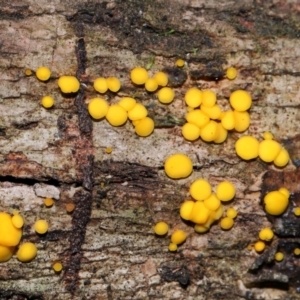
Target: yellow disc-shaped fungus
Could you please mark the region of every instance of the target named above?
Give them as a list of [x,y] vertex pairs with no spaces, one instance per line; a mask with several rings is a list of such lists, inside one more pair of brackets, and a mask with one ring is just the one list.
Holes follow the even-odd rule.
[[124,108],[127,112],[131,110],[135,105],[136,104],[136,100],[133,98],[129,97],[125,97],[121,99],[118,103],[120,106]]
[[195,224],[194,228],[195,232],[200,233],[204,233],[208,231],[209,229],[209,227],[207,227],[201,224]]
[[149,92],[153,92],[157,90],[158,86],[158,85],[157,81],[153,78],[148,78],[145,84],[145,89]]
[[75,208],[75,204],[73,203],[67,203],[65,206],[67,212],[69,213],[73,212]]
[[300,248],[295,248],[294,250],[294,254],[298,256],[299,254],[300,256]]
[[31,76],[33,74],[32,71],[33,70],[27,69],[26,68],[24,72],[26,76]]
[[298,207],[294,208],[294,212],[293,210],[295,216],[298,216],[296,217],[300,216],[300,207]]
[[212,120],[210,122],[202,128],[200,133],[201,139],[207,142],[211,142],[218,138],[218,132],[219,126],[218,128],[218,123]]
[[264,132],[263,134],[263,138],[266,140],[272,140],[273,138],[273,134],[270,132]]
[[281,187],[278,191],[284,195],[288,198],[290,197],[290,192],[288,191],[289,190],[283,187]]
[[282,148],[281,149],[279,153],[276,158],[275,157],[274,164],[278,167],[283,167],[288,163],[290,158],[289,155],[289,154],[286,149]]
[[37,250],[36,246],[33,243],[29,242],[25,242],[27,243],[23,243],[19,248],[19,249],[16,254],[19,261],[24,262],[29,262],[35,258],[37,254]]
[[172,102],[174,98],[175,95],[174,90],[168,87],[163,87],[165,88],[160,89],[157,96],[158,96],[158,100],[162,103],[167,104]]
[[196,201],[194,206],[193,207],[192,212],[190,218],[191,221],[198,224],[204,224],[207,220],[209,216],[211,211],[205,206],[203,201]]
[[284,254],[281,252],[277,252],[275,255],[275,260],[278,262],[282,261],[284,258]]
[[189,141],[193,141],[199,138],[200,134],[200,128],[193,124],[189,123],[185,123],[182,127],[182,134],[185,139]]
[[188,90],[185,95],[185,101],[188,106],[194,108],[199,107],[202,102],[202,92],[197,88],[193,87]]
[[202,106],[204,105],[202,103],[201,105],[201,111],[203,111],[207,116],[208,114],[208,117],[215,120],[220,118],[220,117],[222,113],[221,108],[216,104],[211,107]]
[[274,140],[262,140],[264,141],[260,142],[258,152],[260,159],[266,162],[272,162],[278,155],[281,149],[281,147],[279,143]]
[[155,125],[153,120],[151,118],[147,117],[141,119],[135,127],[135,130],[136,134],[142,137],[144,137],[148,136],[153,132],[154,128]]
[[12,220],[13,225],[17,228],[22,228],[24,224],[24,220],[22,216],[21,216],[17,213],[13,215],[11,220]]
[[45,234],[48,230],[48,222],[45,220],[39,220],[35,222],[34,227],[35,231],[40,234]]
[[260,230],[259,234],[259,238],[264,241],[271,241],[273,239],[274,235],[273,231],[269,228],[264,228]]
[[237,71],[236,68],[232,67],[229,67],[226,71],[226,77],[231,80],[235,79],[237,75]]
[[114,105],[109,106],[106,116],[107,121],[113,126],[120,126],[124,124],[127,120],[128,117],[127,114],[126,110],[124,108],[117,104],[112,104]]
[[165,172],[170,178],[177,179],[188,177],[192,172],[193,170],[193,165],[191,159],[186,155],[181,153],[177,153],[170,156],[166,159],[164,166]]
[[49,108],[53,106],[54,105],[54,101],[53,97],[49,96],[44,96],[41,101],[42,106],[45,108]]
[[58,85],[63,93],[75,93],[79,90],[80,86],[80,84],[77,78],[73,76],[61,76],[58,80]]
[[181,205],[180,210],[180,215],[182,219],[186,220],[190,220],[191,215],[193,207],[195,203],[195,202],[191,200],[187,200],[189,201],[186,201]]
[[217,197],[213,192],[208,198],[204,200],[204,204],[209,210],[216,211],[219,207],[221,204],[220,200]]
[[3,212],[0,212],[0,245],[7,246],[15,246],[19,244],[22,235],[22,231],[21,229],[14,226],[11,215],[8,214]]
[[216,194],[219,200],[220,199],[222,201],[229,201],[233,199],[235,195],[235,188],[233,184],[231,182],[227,181],[222,181],[224,182],[219,183],[216,189]]
[[140,120],[146,117],[148,113],[147,108],[146,110],[145,106],[140,103],[136,103],[133,108],[129,111],[128,112],[128,118],[133,121]]
[[264,198],[265,208],[266,212],[272,215],[281,215],[287,209],[289,202],[288,197],[282,193],[278,191],[271,191],[273,192],[269,192]]
[[231,130],[234,129],[235,125],[235,117],[233,111],[227,111],[222,114],[221,123],[223,127],[227,130]]
[[177,245],[182,243],[186,240],[187,236],[187,234],[182,230],[176,230],[171,236],[171,242]]
[[234,111],[233,113],[234,115],[234,129],[239,132],[243,132],[243,131],[247,130],[250,124],[250,116],[248,112],[247,111],[243,112]]
[[14,253],[15,249],[16,248],[12,246],[8,246],[0,245],[0,262],[5,262],[7,261],[11,258]]
[[168,77],[166,73],[162,72],[159,72],[155,74],[154,77],[154,78],[157,82],[159,86],[165,87],[168,83]]
[[251,107],[252,101],[251,95],[246,91],[244,90],[237,90],[230,94],[230,103],[233,108],[237,111],[245,111],[249,109]]
[[173,243],[170,243],[168,248],[170,252],[171,251],[172,252],[177,251],[177,247],[178,249],[177,244]]
[[93,84],[95,90],[100,93],[104,93],[108,90],[108,86],[107,81],[104,77],[100,77],[96,79]]
[[217,123],[218,128],[217,131],[218,133],[216,139],[213,140],[213,142],[219,144],[219,143],[223,143],[226,139],[228,134],[227,130],[223,127],[221,123]]
[[106,147],[105,151],[107,154],[111,154],[112,152],[112,147]]
[[222,219],[221,218],[220,227],[224,230],[228,230],[232,228],[234,224],[234,222],[232,218],[226,217]]
[[137,67],[133,69],[132,68],[130,76],[133,83],[139,85],[145,84],[149,76],[147,70],[143,68],[139,67]]
[[191,123],[199,127],[199,128],[203,128],[205,126],[209,123],[210,119],[207,114],[206,114],[199,109],[196,109],[191,111],[186,114],[186,118],[187,122]]
[[107,113],[109,108],[109,105],[105,99],[99,98],[92,98],[88,105],[88,110],[90,115],[95,119],[100,119],[106,116]]
[[235,145],[235,149],[238,156],[239,156],[243,159],[248,160],[256,158],[258,155],[259,144],[258,140],[254,137],[250,136],[244,136],[239,139],[238,140]]
[[44,204],[46,207],[50,207],[53,206],[54,202],[53,199],[49,198],[45,198],[44,200]]
[[167,223],[163,222],[158,222],[154,227],[154,232],[158,235],[165,235],[168,231],[169,227]]
[[259,241],[254,244],[254,248],[256,252],[262,252],[265,248],[265,243],[263,241]]
[[186,62],[182,59],[177,59],[176,62],[176,66],[179,67],[183,67],[185,63]]
[[51,72],[49,68],[43,66],[39,67],[36,71],[36,76],[39,80],[43,81],[47,81],[50,77],[51,76]]
[[52,267],[54,271],[58,273],[62,271],[63,267],[62,263],[58,262],[57,262],[53,264]]
[[210,183],[206,180],[201,178],[196,180],[191,184],[190,189],[190,191],[189,189],[191,195],[195,200],[202,201],[206,199],[211,195],[212,191]]
[[110,91],[114,92],[118,92],[121,87],[121,84],[119,79],[115,77],[109,77],[105,80],[107,81],[107,86]]
[[237,214],[237,210],[234,208],[229,208],[226,212],[226,216],[233,219],[236,218]]
[[202,91],[202,105],[205,107],[211,108],[212,107],[216,104],[216,95],[213,91],[209,90],[206,90]]

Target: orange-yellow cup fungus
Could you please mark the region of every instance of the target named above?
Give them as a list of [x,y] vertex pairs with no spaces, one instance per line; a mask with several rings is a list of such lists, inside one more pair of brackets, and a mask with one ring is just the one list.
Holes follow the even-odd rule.
[[173,243],[170,243],[168,247],[169,251],[173,252],[176,251],[177,251],[178,247],[177,244]]
[[213,192],[208,198],[203,201],[204,205],[205,205],[205,207],[212,211],[216,211],[219,207],[221,204],[220,200],[217,197]]
[[65,206],[66,210],[68,213],[72,213],[73,212],[75,208],[75,204],[73,203],[67,203]]
[[103,77],[98,77],[100,78],[96,78],[93,84],[95,90],[100,93],[104,93],[107,92],[108,88],[107,80]]
[[49,108],[53,106],[54,105],[54,101],[53,97],[49,96],[44,96],[41,101],[42,106],[45,108]]
[[191,159],[186,155],[181,153],[177,153],[168,157],[165,162],[164,167],[165,172],[167,176],[173,179],[178,179],[187,177],[192,173],[193,169],[193,165]]
[[223,127],[227,130],[231,130],[235,128],[235,117],[233,111],[229,110],[231,111],[227,111],[222,114],[221,123]]
[[243,131],[247,130],[250,124],[250,116],[248,112],[247,111],[243,112],[233,111],[234,119],[234,129],[239,132],[243,132]]
[[205,206],[203,201],[196,201],[194,205],[190,216],[190,220],[195,223],[199,224],[203,224],[207,221],[211,211]]
[[182,230],[176,230],[171,236],[171,242],[177,245],[182,243],[186,240],[187,236],[187,234]]
[[273,231],[269,228],[264,228],[260,230],[259,234],[259,238],[264,241],[271,241],[273,239],[274,235]]
[[51,76],[51,72],[49,68],[43,66],[39,67],[36,71],[36,76],[39,80],[43,81],[47,81],[50,77]]
[[226,139],[228,134],[227,130],[223,127],[221,123],[217,123],[218,127],[217,132],[218,130],[218,133],[216,139],[213,140],[213,142],[219,144],[219,143],[223,143]]
[[19,248],[19,249],[16,254],[19,261],[24,262],[29,262],[35,258],[37,254],[37,250],[36,246],[33,243],[29,242],[25,242],[27,243],[23,243]]
[[260,142],[258,152],[260,159],[266,162],[272,162],[278,155],[281,149],[281,147],[279,143],[274,140],[262,140],[264,141]]
[[44,204],[46,207],[50,207],[53,206],[54,202],[52,198],[45,198],[44,200]]
[[224,182],[219,183],[216,189],[216,194],[217,198],[224,202],[229,201],[233,199],[235,195],[235,188],[233,184],[231,182],[227,181],[222,181]]
[[226,71],[226,77],[231,80],[235,79],[237,75],[237,70],[233,67],[229,67]]
[[13,225],[17,228],[22,228],[24,224],[24,220],[22,216],[21,217],[18,213],[14,213],[14,215],[13,215],[11,220],[12,220]]
[[264,132],[263,134],[263,138],[266,140],[272,140],[273,138],[273,134],[270,132]]
[[282,148],[281,149],[279,153],[276,158],[275,157],[274,164],[278,167],[283,167],[288,163],[290,158],[289,155],[289,154],[286,149]]
[[180,215],[182,219],[186,220],[190,220],[191,215],[195,202],[191,200],[187,200],[189,201],[186,201],[181,205],[180,210]]
[[149,77],[148,73],[146,69],[139,67],[137,67],[133,69],[132,68],[130,76],[133,83],[139,85],[145,84],[147,80]]
[[39,220],[35,222],[34,227],[35,231],[40,234],[45,234],[48,230],[48,222],[45,220]]
[[154,230],[155,234],[159,235],[163,235],[167,234],[167,233],[169,229],[169,227],[167,223],[163,222],[159,222],[154,226]]
[[247,91],[243,90],[237,90],[230,94],[230,103],[233,108],[237,111],[241,111],[240,112],[248,110],[251,106],[252,104],[252,100],[251,96]]
[[199,109],[195,109],[187,113],[185,117],[187,121],[188,122],[194,124],[200,128],[202,128],[208,124],[210,120],[209,116],[203,112]]
[[135,130],[136,134],[142,137],[144,137],[148,136],[153,132],[154,128],[155,125],[153,120],[151,118],[147,117],[144,118],[140,120],[139,121],[137,125],[136,123]]
[[75,93],[79,90],[80,86],[80,84],[78,80],[75,76],[61,76],[58,80],[58,85],[63,93]]
[[114,77],[109,77],[105,80],[107,81],[107,86],[110,91],[114,92],[118,92],[120,90],[121,86],[120,80],[118,78]]
[[117,104],[112,104],[114,105],[109,106],[106,116],[107,121],[113,126],[120,126],[124,124],[127,120],[128,117],[127,114],[126,110],[124,108]]
[[173,100],[175,95],[174,90],[168,87],[165,87],[161,89],[158,91],[157,97],[158,95],[158,100],[162,103],[167,104],[171,103]]
[[218,130],[219,128],[218,123],[212,120],[210,120],[209,123],[202,128],[200,133],[201,139],[207,142],[211,142],[217,139],[218,137]]
[[92,98],[88,105],[88,110],[90,115],[95,119],[100,119],[106,116],[107,112],[108,112],[109,106],[108,102],[104,99],[100,98]]
[[7,246],[15,246],[19,244],[22,234],[22,229],[17,227],[13,224],[11,215],[8,214],[3,212],[0,212],[0,245]]
[[191,184],[190,189],[189,191],[191,195],[195,200],[202,201],[211,196],[212,190],[210,183],[206,180],[206,179],[200,178],[196,180]]
[[278,262],[282,261],[284,258],[284,254],[281,252],[277,252],[275,255],[275,260]]
[[228,230],[232,228],[234,224],[234,222],[232,218],[226,217],[222,219],[221,218],[220,227],[224,230]]
[[140,120],[146,117],[148,113],[147,108],[146,110],[145,106],[140,103],[136,103],[132,109],[128,111],[128,118],[133,121]]
[[176,62],[176,66],[179,67],[183,67],[185,63],[186,62],[182,59],[177,59]]
[[13,255],[15,250],[15,247],[13,246],[8,246],[0,245],[0,262],[5,262],[9,260]]
[[228,210],[227,208],[226,215],[226,216],[233,219],[236,218],[237,214],[237,210],[234,208],[229,208]]
[[294,215],[298,217],[300,216],[300,207],[295,207],[293,213],[294,211]]
[[168,77],[166,73],[159,71],[161,72],[156,73],[154,76],[154,78],[157,82],[159,86],[165,87],[168,83]]
[[298,256],[300,255],[300,248],[296,248],[294,249],[294,253],[297,257]]
[[262,252],[265,248],[265,243],[263,241],[259,241],[254,244],[254,248],[256,252]]
[[58,262],[57,262],[53,264],[52,267],[55,272],[58,273],[62,271],[63,267],[62,263]]
[[195,108],[200,106],[202,102],[202,91],[197,88],[193,87],[188,90],[185,95],[185,100],[186,104],[190,107]]
[[289,196],[288,198],[286,193],[285,195],[284,190],[281,191],[280,190],[276,191],[272,191],[265,195],[264,200],[265,208],[266,212],[270,214],[271,215],[276,215],[274,216],[280,215],[285,212],[288,206],[289,202]]
[[220,118],[220,117],[222,113],[221,108],[216,104],[210,107],[207,107],[202,104],[201,105],[201,111],[205,113],[210,118],[215,120]]
[[146,82],[145,83],[145,89],[149,92],[153,92],[157,90],[158,86],[158,85],[157,81],[153,78],[148,78]]
[[195,224],[194,228],[195,232],[200,233],[204,233],[208,231],[209,229],[209,227],[207,227],[201,224]]
[[26,68],[24,72],[26,76],[31,76],[33,74],[32,71],[33,70],[27,69]]
[[206,90],[202,91],[202,105],[205,107],[209,108],[213,107],[216,103],[216,95],[213,91],[209,90]]
[[118,103],[120,106],[124,108],[127,112],[131,110],[135,105],[136,104],[136,100],[134,98],[128,97],[123,97]]
[[250,136],[244,136],[240,138],[237,141],[235,145],[235,149],[238,156],[245,160],[248,160],[256,158],[258,155],[259,144],[258,140],[254,137]]
[[185,139],[189,141],[193,141],[199,138],[200,134],[200,128],[195,125],[191,123],[185,123],[182,127],[182,134]]

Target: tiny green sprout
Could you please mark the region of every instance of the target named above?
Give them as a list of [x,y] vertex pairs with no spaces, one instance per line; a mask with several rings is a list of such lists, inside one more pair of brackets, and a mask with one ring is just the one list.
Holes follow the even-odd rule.
[[154,64],[155,60],[155,58],[156,57],[152,56],[150,61],[146,66],[146,70],[150,70]]
[[170,30],[164,33],[165,36],[169,35],[174,33],[176,31],[173,29]]
[[199,49],[200,48],[193,48],[192,51],[193,51],[193,55],[196,55]]

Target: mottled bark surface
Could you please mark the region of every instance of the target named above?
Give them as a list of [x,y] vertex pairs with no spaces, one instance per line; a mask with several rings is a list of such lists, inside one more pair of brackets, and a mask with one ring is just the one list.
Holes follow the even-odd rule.
[[[0,7],[0,79],[0,210],[10,212],[17,208],[25,219],[23,240],[37,243],[38,257],[30,263],[19,263],[15,257],[0,267],[0,299],[300,299],[300,260],[293,255],[293,249],[300,246],[299,220],[293,215],[292,208],[300,204],[299,166],[300,6],[298,0],[282,1],[209,1],[196,0],[65,1],[11,0]],[[243,162],[235,155],[234,144],[241,134],[231,132],[223,145],[207,144],[200,140],[190,143],[182,139],[180,127],[184,122],[185,105],[182,97],[190,86],[216,90],[221,107],[227,110],[229,94],[237,88],[249,90],[254,100],[250,113],[252,124],[246,133],[259,137],[267,129],[289,150],[292,160],[286,168],[279,170],[258,160]],[[206,177],[213,186],[225,179],[232,181],[238,190],[233,204],[239,212],[234,228],[226,233],[215,224],[207,234],[197,235],[192,226],[181,221],[178,213],[180,205],[187,198],[190,182],[199,177]],[[133,96],[147,107],[156,124],[155,132],[148,138],[138,138],[129,122],[120,128],[112,127],[104,120],[97,122],[91,120],[85,107],[89,99],[97,96],[91,83],[99,76],[117,76],[122,81],[122,90],[117,94],[108,92],[104,97],[111,103],[116,103],[123,95]],[[131,84],[129,74],[132,67],[151,65],[150,74],[163,69],[169,74],[170,84],[176,91],[175,101],[169,106],[158,104],[157,96]],[[265,193],[285,185],[292,193],[289,210],[279,218],[267,218],[261,200]],[[188,154],[194,162],[194,172],[189,178],[176,181],[166,178],[162,162],[175,151]],[[177,228],[187,230],[189,237],[176,254],[168,252],[169,237],[159,238],[153,235],[152,226],[159,220],[167,220],[172,231]],[[261,256],[246,247],[257,241],[259,229],[267,226],[274,227],[276,237]],[[62,75],[76,75],[82,83],[79,94],[70,96],[62,95],[57,86],[57,78]],[[52,69],[52,78],[46,84],[24,73],[25,69],[35,70],[43,64]],[[32,227],[38,217],[49,220],[50,230],[45,236],[37,236]],[[48,110],[40,106],[40,98],[47,94],[55,96],[55,106]],[[237,79],[229,82],[224,76],[224,69],[233,65],[240,71]],[[278,249],[286,254],[283,263],[273,263],[274,254]],[[57,260],[63,261],[63,273],[55,274],[51,266]],[[183,69],[174,68],[174,62],[179,56],[188,63]],[[43,206],[43,197],[56,199],[53,208]],[[71,215],[66,212],[65,203],[75,203],[75,210]],[[106,154],[105,147],[112,147],[112,154]]]

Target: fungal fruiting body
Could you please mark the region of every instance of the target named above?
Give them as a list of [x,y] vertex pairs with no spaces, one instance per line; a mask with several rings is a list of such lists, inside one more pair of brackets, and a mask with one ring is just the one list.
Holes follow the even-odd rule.
[[51,72],[49,68],[43,66],[39,67],[36,71],[36,76],[39,80],[43,81],[47,81],[50,77],[51,76]]
[[156,78],[148,78],[146,82],[145,83],[145,89],[149,92],[153,92],[157,90],[158,86],[158,84],[156,80],[154,79]]
[[40,234],[45,234],[48,230],[48,222],[45,220],[39,220],[35,222],[34,227],[35,231]]
[[263,241],[259,241],[254,244],[254,248],[256,251],[257,252],[262,252],[265,248],[265,243]]
[[226,77],[231,80],[235,79],[237,75],[237,71],[236,68],[232,67],[229,67],[226,71]]
[[148,136],[153,132],[154,128],[154,122],[151,118],[147,117],[144,118],[138,122],[139,123],[135,126],[135,130],[136,134],[142,137],[144,137]]
[[149,77],[147,70],[145,68],[137,67],[133,69],[132,68],[130,75],[130,77],[133,83],[139,85],[145,84]]
[[222,201],[229,201],[233,199],[235,195],[235,188],[233,184],[231,182],[227,181],[222,181],[224,182],[219,183],[216,189],[216,194],[218,198]]
[[164,169],[167,176],[174,179],[178,179],[187,177],[192,173],[193,169],[193,165],[191,159],[186,155],[181,153],[177,153],[172,155],[167,158],[164,165]]
[[179,67],[183,67],[185,63],[186,62],[182,59],[177,59],[176,62],[176,66]]
[[201,178],[196,180],[191,184],[190,189],[190,193],[192,197],[196,200],[198,200],[202,201],[206,199],[210,196],[212,191],[210,183],[205,179]]
[[80,86],[80,84],[77,78],[73,76],[61,76],[58,80],[58,85],[63,93],[75,93],[79,90]]
[[105,80],[107,81],[107,86],[110,91],[114,92],[118,92],[121,87],[121,83],[119,79],[115,77],[109,77]]
[[295,209],[294,207],[294,212],[295,216],[299,217],[300,215],[300,207],[296,207]]
[[185,101],[188,106],[194,108],[199,107],[202,102],[202,91],[197,88],[193,87],[188,90],[185,95]]
[[236,218],[238,212],[237,211],[235,208],[229,208],[226,212],[227,217],[232,218],[232,219]]
[[126,110],[121,106],[117,104],[112,104],[114,105],[109,106],[108,110],[106,114],[106,118],[109,123],[113,126],[120,126],[126,123],[128,117],[127,114]]
[[145,106],[140,103],[136,103],[131,110],[128,111],[128,118],[132,121],[140,120],[146,117],[148,113],[147,108],[146,110]]
[[34,244],[30,242],[27,242],[20,245],[19,249],[16,254],[19,261],[24,262],[29,262],[35,258],[37,254],[37,249],[35,245]]
[[52,198],[45,198],[44,200],[44,204],[46,207],[50,207],[53,206],[54,202]]
[[135,106],[136,102],[137,101],[133,98],[129,97],[123,97],[118,103],[120,106],[124,108],[127,112],[131,110]]
[[255,137],[249,136],[244,136],[240,138],[239,138],[236,143],[235,145],[235,149],[238,156],[245,160],[249,160],[258,157],[258,154],[259,142]]
[[171,236],[171,242],[177,245],[180,244],[181,244],[186,240],[187,236],[187,234],[182,230],[176,230]]
[[252,103],[252,99],[250,94],[247,91],[243,90],[237,90],[230,94],[230,103],[233,108],[237,111],[242,112],[247,110],[251,107]]
[[266,194],[264,198],[265,209],[268,214],[277,216],[282,214],[283,213],[284,213],[288,206],[289,202],[289,192],[286,188],[282,188],[277,191],[272,191]]
[[8,214],[3,212],[0,212],[0,245],[5,246],[17,246],[19,243],[22,236],[22,229],[15,226],[14,225],[11,215]]
[[160,89],[157,96],[158,96],[158,100],[162,103],[167,104],[171,103],[173,100],[175,95],[174,91],[171,88],[167,87],[163,87],[165,88]]
[[167,223],[163,222],[158,222],[154,227],[154,232],[158,235],[163,235],[167,234],[169,228]]
[[104,93],[108,90],[108,86],[107,81],[104,77],[100,77],[96,79],[93,84],[95,90],[100,93]]
[[90,115],[95,119],[100,119],[105,117],[108,111],[109,107],[109,105],[105,99],[99,98],[94,98],[92,99],[91,99],[88,105],[88,110]]
[[24,223],[24,219],[16,212],[14,212],[14,214],[11,219],[14,226],[19,229],[23,227]]
[[278,262],[282,261],[284,258],[284,254],[281,252],[277,252],[275,255],[275,260]]
[[178,246],[176,246],[178,245],[174,243],[170,243],[168,248],[170,252],[171,251],[172,252],[177,251]]
[[62,263],[58,262],[57,262],[53,264],[52,267],[55,272],[58,273],[62,271],[63,267]]
[[153,78],[154,78],[159,86],[165,87],[168,83],[168,77],[166,73],[160,71],[155,74]]
[[222,219],[221,220],[220,225],[223,230],[228,230],[232,228],[234,224],[234,222],[232,218],[226,217]]
[[44,96],[41,101],[42,106],[45,108],[49,108],[53,106],[54,105],[54,101],[53,97],[49,96]]
[[0,244],[0,262],[5,262],[9,260],[13,255],[15,250],[15,246],[5,246]]
[[259,234],[259,238],[264,241],[271,241],[273,239],[274,235],[273,231],[269,228],[264,228],[260,230]]

